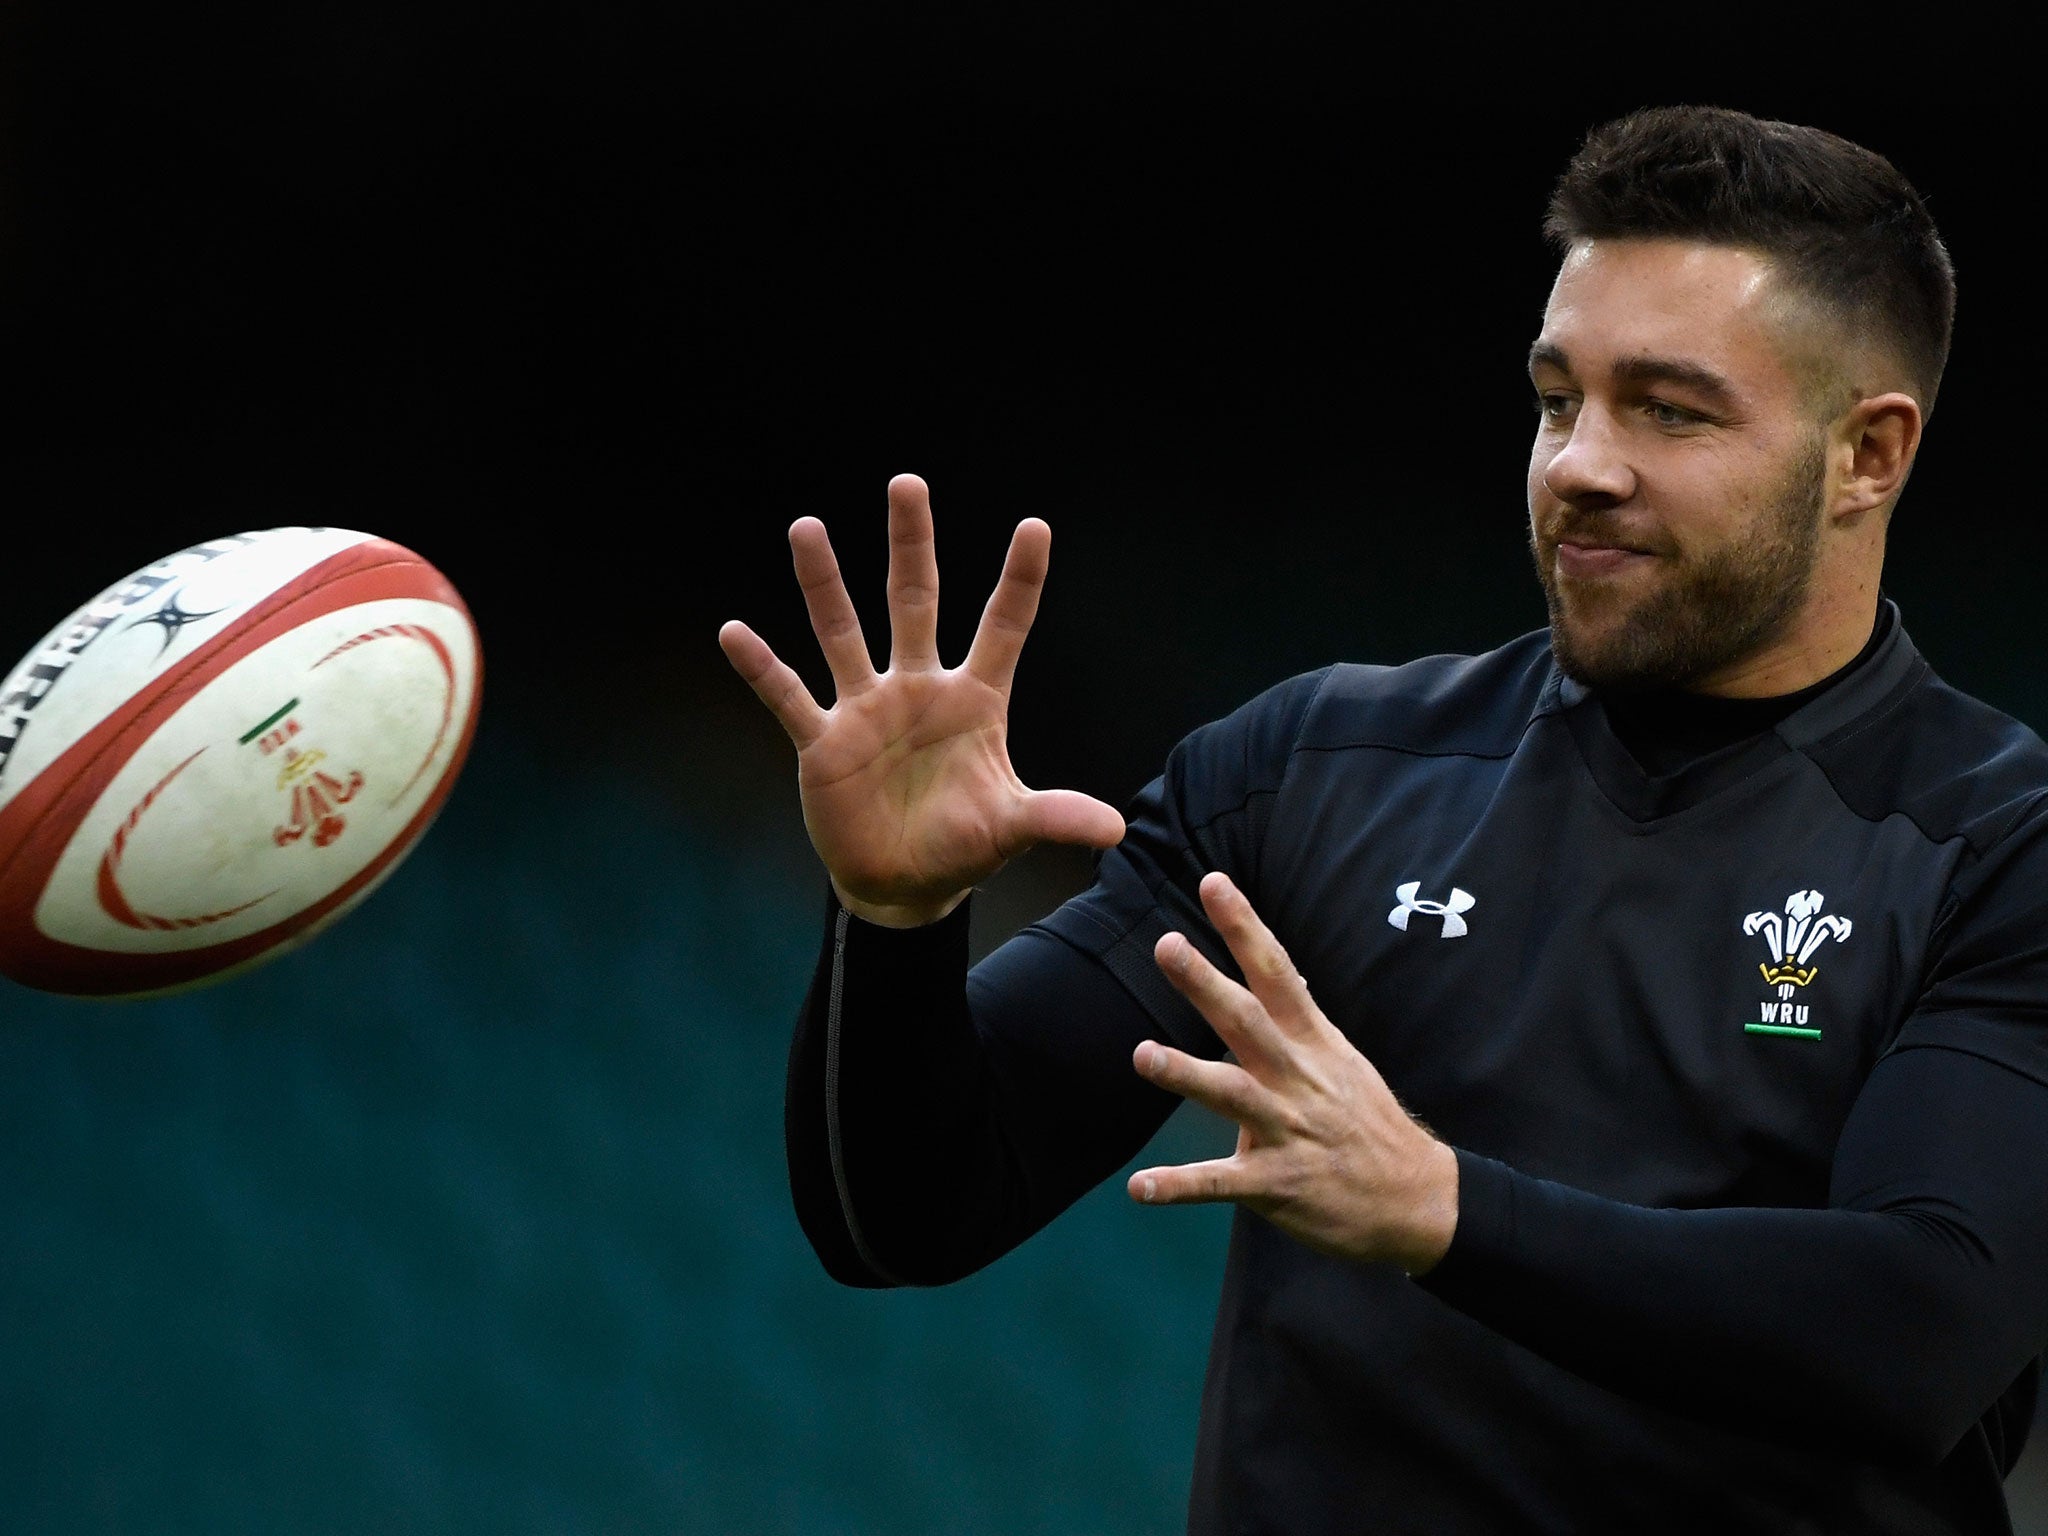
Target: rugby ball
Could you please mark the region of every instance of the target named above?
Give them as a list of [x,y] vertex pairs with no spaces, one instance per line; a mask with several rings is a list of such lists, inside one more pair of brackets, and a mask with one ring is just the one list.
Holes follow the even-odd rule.
[[450,793],[470,746],[480,707],[481,648],[469,609],[439,569],[407,548],[361,531],[286,526],[214,539],[168,555],[117,582],[50,631],[0,684],[0,973],[35,989],[81,997],[150,997],[216,983],[301,945],[367,898],[417,844]]

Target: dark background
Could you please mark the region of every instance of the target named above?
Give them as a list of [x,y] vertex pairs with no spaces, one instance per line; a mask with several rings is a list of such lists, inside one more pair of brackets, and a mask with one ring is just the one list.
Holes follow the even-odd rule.
[[[0,1501],[35,1530],[1174,1531],[1185,1477],[1223,1213],[1133,1213],[1111,1189],[987,1274],[943,1294],[874,1298],[835,1291],[809,1263],[779,1183],[780,1056],[813,947],[818,875],[801,836],[788,745],[715,648],[718,624],[743,616],[824,689],[787,561],[788,522],[822,515],[880,642],[884,485],[904,469],[932,482],[955,661],[1020,516],[1053,524],[1054,570],[1014,703],[1013,749],[1025,779],[1124,799],[1180,733],[1293,670],[1489,646],[1542,622],[1523,542],[1527,351],[1552,270],[1537,230],[1549,181],[1592,122],[1652,101],[1711,100],[1828,126],[1888,154],[1928,195],[1961,272],[1951,374],[1896,526],[1888,587],[1941,671],[2041,728],[2034,388],[2041,352],[2028,38],[1933,33],[1912,9],[1496,18],[1465,10],[1376,22],[1180,8],[967,23],[877,11],[611,6],[494,9],[431,1],[400,7],[15,6],[0,28],[0,665],[125,572],[204,537],[291,522],[365,528],[433,559],[470,601],[487,654],[483,726],[449,810],[389,888],[307,952],[185,1000],[83,1005],[0,983],[0,1150],[19,1175],[0,1203]],[[1047,849],[999,878],[977,915],[981,944],[1059,898],[1084,866]]]

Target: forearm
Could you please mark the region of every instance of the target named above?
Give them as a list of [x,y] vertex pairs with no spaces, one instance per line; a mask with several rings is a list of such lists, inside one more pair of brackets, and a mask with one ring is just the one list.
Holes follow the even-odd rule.
[[1910,1051],[1880,1064],[1843,1135],[1830,1209],[1652,1210],[1600,1199],[1461,1152],[1460,1222],[1448,1256],[1424,1282],[1435,1294],[1516,1341],[1596,1382],[1670,1409],[1762,1435],[1780,1435],[1854,1454],[1939,1459],[2042,1347],[2048,1328],[2048,1094],[2017,1073],[1953,1051]]
[[1127,1055],[1147,1026],[1143,1013],[1098,965],[1042,933],[1015,938],[969,975],[967,907],[926,928],[889,931],[853,917],[836,904],[792,1046],[784,1109],[792,1195],[800,1222],[828,1272],[846,1284],[940,1284],[973,1272],[1023,1241],[1134,1153],[1167,1117],[1175,1102],[1135,1077]]

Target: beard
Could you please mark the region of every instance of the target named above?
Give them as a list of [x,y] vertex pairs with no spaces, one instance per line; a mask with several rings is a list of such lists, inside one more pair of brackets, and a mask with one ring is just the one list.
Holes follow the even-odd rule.
[[[1784,633],[1806,600],[1818,558],[1826,463],[1824,444],[1816,435],[1775,489],[1748,535],[1676,566],[1665,582],[1597,633],[1576,626],[1559,589],[1554,567],[1532,529],[1531,544],[1548,610],[1553,656],[1566,675],[1587,686],[1619,693],[1687,687],[1756,653]],[[1556,532],[1596,530],[1603,514],[1582,516],[1568,509]]]

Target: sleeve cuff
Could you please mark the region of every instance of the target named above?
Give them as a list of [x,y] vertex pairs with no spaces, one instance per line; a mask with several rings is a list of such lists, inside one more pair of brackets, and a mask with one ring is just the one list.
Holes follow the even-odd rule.
[[1461,1148],[1454,1148],[1459,1170],[1458,1213],[1451,1244],[1443,1258],[1417,1282],[1433,1291],[1447,1293],[1513,1249],[1516,1173],[1505,1164]]
[[871,922],[853,913],[842,904],[827,881],[827,930],[839,933],[841,915],[845,916],[844,941],[850,951],[857,949],[864,957],[887,958],[890,964],[916,966],[923,960],[939,961],[956,954],[964,957],[969,947],[972,893],[941,920],[918,927],[900,928]]

